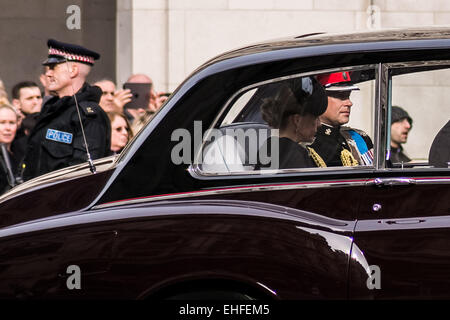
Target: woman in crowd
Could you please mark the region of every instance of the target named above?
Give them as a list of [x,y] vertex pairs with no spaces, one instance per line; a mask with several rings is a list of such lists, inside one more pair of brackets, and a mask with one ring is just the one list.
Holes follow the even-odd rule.
[[126,118],[122,113],[114,112],[109,112],[107,113],[111,123],[111,154],[119,154],[128,142],[133,136],[133,135],[129,121]]
[[3,193],[16,184],[16,177],[18,172],[18,168],[20,160],[18,156],[11,152],[11,144],[15,137],[18,125],[18,116],[13,107],[7,104],[0,105],[0,193]]
[[[268,155],[272,161],[269,165],[262,166],[274,169],[273,159],[278,158],[278,169],[317,167],[326,166],[318,154],[311,148],[306,145],[313,143],[317,128],[320,123],[318,117],[325,112],[327,105],[327,98],[323,88],[313,77],[304,77],[285,82],[281,87],[276,97],[265,100],[261,107],[262,117],[268,123],[271,128],[279,129],[279,137],[270,137],[266,143],[267,145]],[[272,139],[278,139],[278,152],[271,150],[272,145]]]

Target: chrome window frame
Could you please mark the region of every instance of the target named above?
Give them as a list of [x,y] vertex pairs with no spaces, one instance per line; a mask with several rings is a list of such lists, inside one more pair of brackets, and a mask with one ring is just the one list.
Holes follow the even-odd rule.
[[199,159],[201,159],[203,149],[206,143],[210,138],[209,133],[203,140],[201,146],[196,152],[194,164],[190,165],[187,170],[193,178],[202,180],[207,179],[234,177],[264,177],[282,174],[292,174],[316,172],[340,171],[369,170],[377,169],[378,160],[376,161],[379,153],[378,146],[379,139],[378,134],[383,131],[378,127],[377,120],[381,117],[377,112],[381,97],[380,83],[379,79],[380,71],[382,67],[382,63],[377,63],[334,68],[322,69],[285,76],[258,82],[247,86],[240,89],[230,97],[221,109],[206,132],[208,132],[216,126],[226,110],[229,109],[231,103],[243,93],[263,85],[284,81],[289,79],[329,73],[348,71],[356,71],[373,69],[375,74],[375,94],[373,104],[374,109],[370,112],[375,113],[372,117],[374,128],[374,163],[370,166],[340,167],[314,168],[282,169],[258,171],[228,172],[213,173],[202,171],[199,165]]
[[[409,172],[419,169],[415,167],[409,167],[391,168],[387,167],[387,149],[390,149],[390,143],[387,139],[390,135],[390,129],[392,92],[390,87],[392,84],[392,77],[389,72],[394,69],[406,68],[425,67],[442,66],[442,68],[429,70],[430,71],[449,69],[450,72],[450,60],[433,60],[429,61],[412,61],[404,62],[384,63],[380,64],[379,73],[380,71],[380,96],[378,117],[386,124],[382,129],[382,123],[378,121],[380,131],[377,135],[378,139],[378,159],[376,167],[377,170],[398,171],[402,171],[406,170]],[[447,168],[439,168],[423,167],[418,170],[441,170]],[[418,72],[425,72],[428,70],[423,70],[421,71],[414,71],[404,74],[412,74]]]

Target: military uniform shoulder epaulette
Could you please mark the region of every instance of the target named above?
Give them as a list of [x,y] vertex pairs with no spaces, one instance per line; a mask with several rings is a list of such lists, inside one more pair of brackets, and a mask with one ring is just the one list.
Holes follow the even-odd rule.
[[359,129],[358,129],[347,126],[341,126],[341,131],[351,131],[351,130],[356,132],[362,136],[365,137],[369,135],[364,131]]

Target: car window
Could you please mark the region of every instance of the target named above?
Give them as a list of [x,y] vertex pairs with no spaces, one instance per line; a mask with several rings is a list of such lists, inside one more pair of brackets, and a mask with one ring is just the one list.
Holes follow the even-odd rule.
[[[390,111],[389,116],[391,125],[387,137],[391,137],[386,142],[386,158],[390,167],[407,169],[420,167],[431,168],[436,167],[429,158],[433,143],[438,133],[447,123],[450,119],[450,103],[448,98],[450,94],[450,70],[447,62],[432,66],[428,62],[426,67],[411,66],[393,67],[390,72],[390,99],[389,103]],[[448,150],[448,137],[447,143],[444,147]]]
[[374,112],[375,108],[375,66],[370,66],[331,70],[290,76],[270,80],[243,88],[233,95],[218,115],[214,124],[204,136],[203,146],[197,155],[197,172],[204,175],[255,174],[294,172],[372,167],[373,163]]

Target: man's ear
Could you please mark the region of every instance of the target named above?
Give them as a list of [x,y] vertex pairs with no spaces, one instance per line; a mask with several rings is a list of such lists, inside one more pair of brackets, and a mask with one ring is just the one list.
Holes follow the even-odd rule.
[[21,109],[21,105],[19,99],[13,99],[12,102],[13,106],[17,109],[19,110]]
[[71,63],[70,70],[70,77],[73,78],[77,77],[79,73],[80,72],[79,67],[77,63]]

